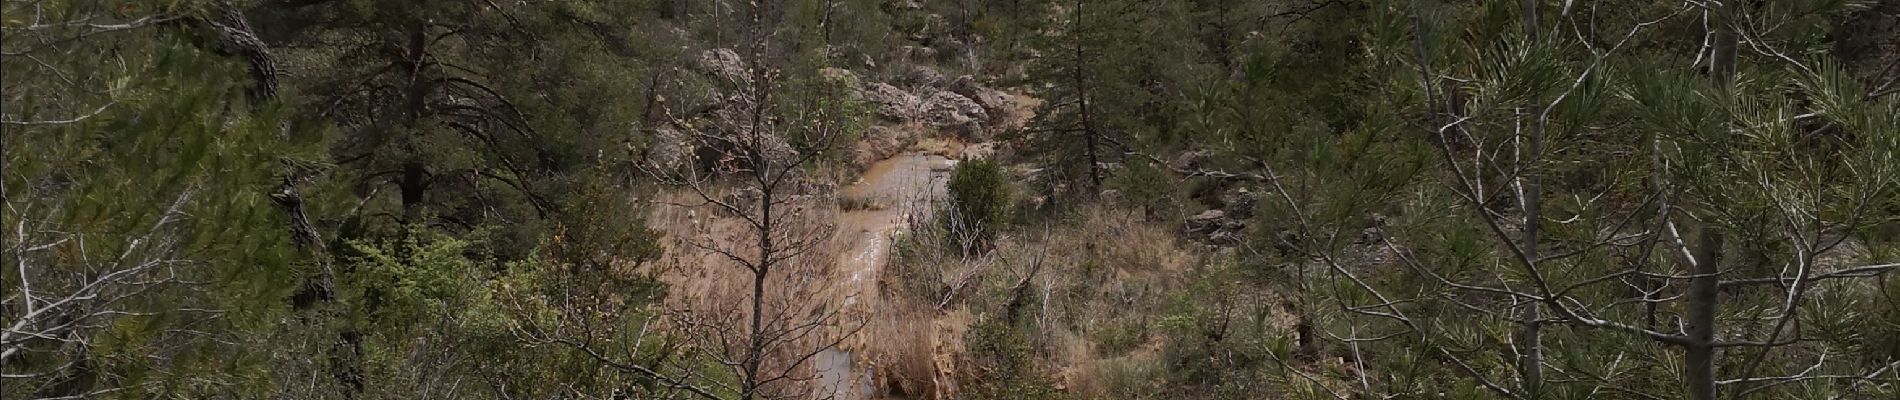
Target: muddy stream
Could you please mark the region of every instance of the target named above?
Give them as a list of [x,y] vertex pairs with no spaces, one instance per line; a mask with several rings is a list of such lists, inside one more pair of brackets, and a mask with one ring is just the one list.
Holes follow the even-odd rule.
[[[929,214],[945,196],[948,174],[957,161],[935,154],[904,153],[873,164],[857,182],[843,189],[839,196],[864,205],[853,209],[838,212],[835,239],[844,243],[834,270],[846,312],[864,316],[876,311],[882,302],[877,300],[879,275],[891,256],[893,240],[916,222],[928,220]],[[873,393],[870,374],[850,349],[834,348],[819,354],[814,367],[820,377],[817,398],[848,399],[869,399]]]

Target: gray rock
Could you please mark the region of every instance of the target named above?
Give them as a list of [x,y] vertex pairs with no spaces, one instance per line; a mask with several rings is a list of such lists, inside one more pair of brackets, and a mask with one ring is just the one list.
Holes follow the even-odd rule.
[[985,141],[989,139],[983,127],[983,122],[989,119],[983,107],[967,97],[948,91],[939,91],[934,93],[924,102],[922,123],[947,131],[973,141]]
[[1181,153],[1168,164],[1169,168],[1176,171],[1191,171],[1200,169],[1207,160],[1211,158],[1212,152],[1205,150],[1192,150]]
[[1200,234],[1211,233],[1221,228],[1224,220],[1226,220],[1226,213],[1220,210],[1207,210],[1195,215],[1188,217],[1186,221],[1186,229],[1189,234]]
[[902,122],[917,119],[923,104],[915,95],[891,85],[879,82],[867,85],[860,93],[861,98],[873,104],[877,115],[888,122]]
[[670,169],[678,169],[690,155],[688,151],[690,145],[685,134],[669,126],[662,126],[654,131],[652,139],[645,151],[646,160],[659,168]]
[[750,79],[740,55],[731,49],[719,48],[703,51],[696,60],[701,70],[710,75],[735,82],[743,82]]
[[1224,210],[1232,217],[1240,219],[1250,218],[1254,210],[1258,200],[1257,196],[1245,188],[1235,188],[1237,189],[1221,194],[1221,201],[1225,206]]
[[876,162],[896,155],[916,141],[914,130],[896,128],[883,125],[875,125],[868,128],[854,146],[854,162],[863,167],[867,167]]
[[1016,107],[1015,98],[1007,93],[986,87],[976,82],[974,78],[968,75],[962,75],[952,80],[947,86],[950,91],[971,99],[984,109],[989,118],[986,122],[992,125],[1000,125],[1007,114],[1014,111]]

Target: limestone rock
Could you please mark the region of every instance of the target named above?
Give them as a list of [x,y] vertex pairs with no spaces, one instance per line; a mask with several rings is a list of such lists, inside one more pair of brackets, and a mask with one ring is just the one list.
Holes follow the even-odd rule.
[[1222,221],[1226,219],[1226,215],[1224,211],[1218,210],[1207,210],[1187,218],[1186,223],[1187,232],[1191,234],[1201,234],[1213,232],[1221,228]]
[[679,168],[690,155],[688,149],[690,145],[687,140],[686,135],[669,126],[663,126],[653,131],[653,137],[645,151],[645,156],[648,161],[661,168],[670,169]]
[[719,48],[703,51],[696,60],[702,71],[716,77],[736,82],[742,82],[750,79],[740,55],[731,49]]
[[987,120],[988,116],[983,107],[970,98],[948,91],[939,91],[934,93],[924,102],[922,122],[927,125],[951,132],[972,141],[986,141],[989,137],[983,128],[983,122]]
[[921,102],[914,94],[882,82],[867,85],[859,94],[863,99],[873,104],[877,115],[888,122],[903,122],[918,118],[921,107]]
[[865,131],[853,149],[853,162],[862,167],[867,167],[876,162],[893,156],[901,152],[917,141],[914,130],[880,125],[875,125]]
[[969,75],[962,75],[952,80],[948,85],[948,90],[973,100],[984,109],[989,118],[986,122],[993,126],[1001,124],[1006,116],[1017,108],[1015,98],[1007,93],[983,86]]
[[1201,168],[1206,161],[1211,158],[1212,152],[1205,150],[1191,150],[1180,154],[1168,164],[1169,168],[1176,171],[1192,171]]

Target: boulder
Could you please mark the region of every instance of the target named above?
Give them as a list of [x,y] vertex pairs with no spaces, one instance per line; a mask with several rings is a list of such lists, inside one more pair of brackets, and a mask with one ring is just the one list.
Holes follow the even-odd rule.
[[915,143],[917,139],[913,130],[880,125],[875,125],[868,128],[862,135],[853,148],[853,162],[861,167],[867,167],[878,161],[894,156]]
[[983,86],[969,75],[962,75],[952,80],[948,85],[948,90],[973,100],[984,109],[989,118],[986,122],[993,126],[1000,125],[1009,113],[1013,112],[1017,107],[1014,96],[1004,92]]
[[696,60],[698,67],[705,73],[723,79],[736,82],[741,82],[749,80],[749,75],[743,62],[738,53],[730,49],[718,48],[703,51]]
[[1221,229],[1223,223],[1226,219],[1226,213],[1220,210],[1207,210],[1195,215],[1188,217],[1186,221],[1186,229],[1188,233],[1196,235],[1210,233]]
[[1206,161],[1211,158],[1212,152],[1205,150],[1191,150],[1180,154],[1173,160],[1169,162],[1168,166],[1171,170],[1178,171],[1193,171],[1201,168]]
[[1258,199],[1256,195],[1245,188],[1237,188],[1221,195],[1221,201],[1225,206],[1224,210],[1229,215],[1237,219],[1245,219],[1251,217],[1257,203]]
[[861,98],[873,104],[877,115],[888,122],[902,122],[916,119],[919,115],[922,104],[915,95],[891,85],[879,82],[867,85],[859,94]]
[[956,135],[970,141],[987,141],[989,137],[983,128],[983,122],[989,119],[984,109],[973,100],[950,91],[939,91],[934,93],[924,102],[922,123]]
[[685,134],[669,126],[663,126],[653,131],[653,137],[646,149],[644,154],[647,161],[660,168],[667,169],[676,169],[682,166],[684,162],[690,155],[688,150],[690,145]]

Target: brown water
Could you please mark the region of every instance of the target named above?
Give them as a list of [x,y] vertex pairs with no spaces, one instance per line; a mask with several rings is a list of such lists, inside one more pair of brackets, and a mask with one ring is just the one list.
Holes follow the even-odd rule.
[[[878,283],[883,266],[888,262],[892,248],[892,240],[919,221],[926,221],[945,195],[948,173],[957,161],[938,155],[906,153],[875,163],[863,175],[859,181],[845,188],[840,195],[870,205],[866,208],[839,212],[835,239],[845,243],[834,272],[846,314],[868,315],[878,307]],[[869,375],[850,348],[827,349],[817,357],[815,368],[820,375],[818,397],[844,400],[869,398],[873,395]]]

